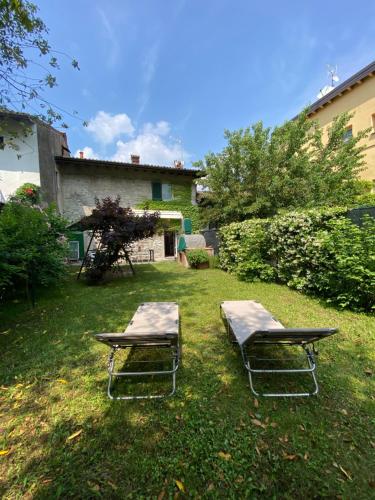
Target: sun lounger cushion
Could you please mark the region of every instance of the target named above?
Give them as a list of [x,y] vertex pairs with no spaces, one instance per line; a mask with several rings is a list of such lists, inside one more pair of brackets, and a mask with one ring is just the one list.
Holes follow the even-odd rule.
[[157,344],[165,342],[169,343],[177,341],[179,333],[179,320],[178,305],[173,302],[152,302],[141,304],[138,308],[128,326],[123,333],[102,333],[96,335],[97,340],[112,345],[127,345],[131,344],[138,345],[154,343]]
[[307,342],[313,342],[336,332],[336,328],[286,328],[278,321],[260,304],[254,301],[244,300],[240,301],[228,301],[222,302],[221,307],[224,313],[226,319],[239,345],[243,346],[250,342],[258,342],[262,343],[269,342],[290,341],[298,343]]

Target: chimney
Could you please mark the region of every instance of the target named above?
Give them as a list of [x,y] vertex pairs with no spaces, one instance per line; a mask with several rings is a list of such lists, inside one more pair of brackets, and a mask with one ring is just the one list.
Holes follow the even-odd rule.
[[179,160],[175,160],[174,163],[174,167],[178,169],[182,169],[184,168],[184,164],[183,161]]
[[80,159],[84,159],[84,152],[82,151],[79,152],[79,157]]
[[135,154],[131,154],[131,163],[134,164],[139,165],[140,163],[140,156]]

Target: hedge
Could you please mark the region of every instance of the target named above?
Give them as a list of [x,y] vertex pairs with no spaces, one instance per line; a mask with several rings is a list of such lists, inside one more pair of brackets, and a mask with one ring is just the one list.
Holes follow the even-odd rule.
[[360,228],[343,215],[348,211],[344,208],[333,208],[290,213],[273,217],[272,219],[256,219],[228,225],[220,230],[221,243],[219,256],[221,268],[235,274],[241,279],[250,280],[277,281],[304,292],[319,296],[341,308],[347,307],[355,310],[368,311],[375,311],[375,219],[366,216]]

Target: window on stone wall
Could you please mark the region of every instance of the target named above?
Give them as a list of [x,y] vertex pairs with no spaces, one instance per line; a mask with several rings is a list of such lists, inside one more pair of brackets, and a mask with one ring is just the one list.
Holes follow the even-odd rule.
[[152,199],[155,201],[167,201],[172,199],[172,185],[170,184],[157,182],[153,182],[152,185]]
[[162,199],[163,201],[167,201],[172,199],[172,188],[171,184],[164,184],[163,182],[162,187]]

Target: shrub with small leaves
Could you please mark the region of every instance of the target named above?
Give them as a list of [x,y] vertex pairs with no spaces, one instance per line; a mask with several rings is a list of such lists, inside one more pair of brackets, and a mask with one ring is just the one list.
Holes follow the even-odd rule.
[[271,264],[267,260],[267,248],[265,244],[266,233],[266,229],[269,223],[268,219],[253,219],[240,223],[235,223],[222,227],[219,233],[221,243],[219,256],[221,268],[231,273],[235,274],[242,280],[254,281],[259,279],[265,281],[269,281],[275,278],[275,272]]
[[339,307],[369,312],[374,311],[375,305],[375,220],[368,215],[364,216],[362,225],[358,226],[346,217],[347,208],[316,209],[300,212],[292,212],[277,216],[267,220],[251,220],[240,223],[234,223],[220,229],[221,242],[220,255],[221,267],[229,272],[237,275],[240,279],[269,281],[276,280],[300,291],[318,296]]
[[202,249],[191,249],[193,250],[189,250],[186,252],[187,258],[189,263],[192,268],[198,268],[200,264],[204,264],[209,263],[209,257],[206,251]]

